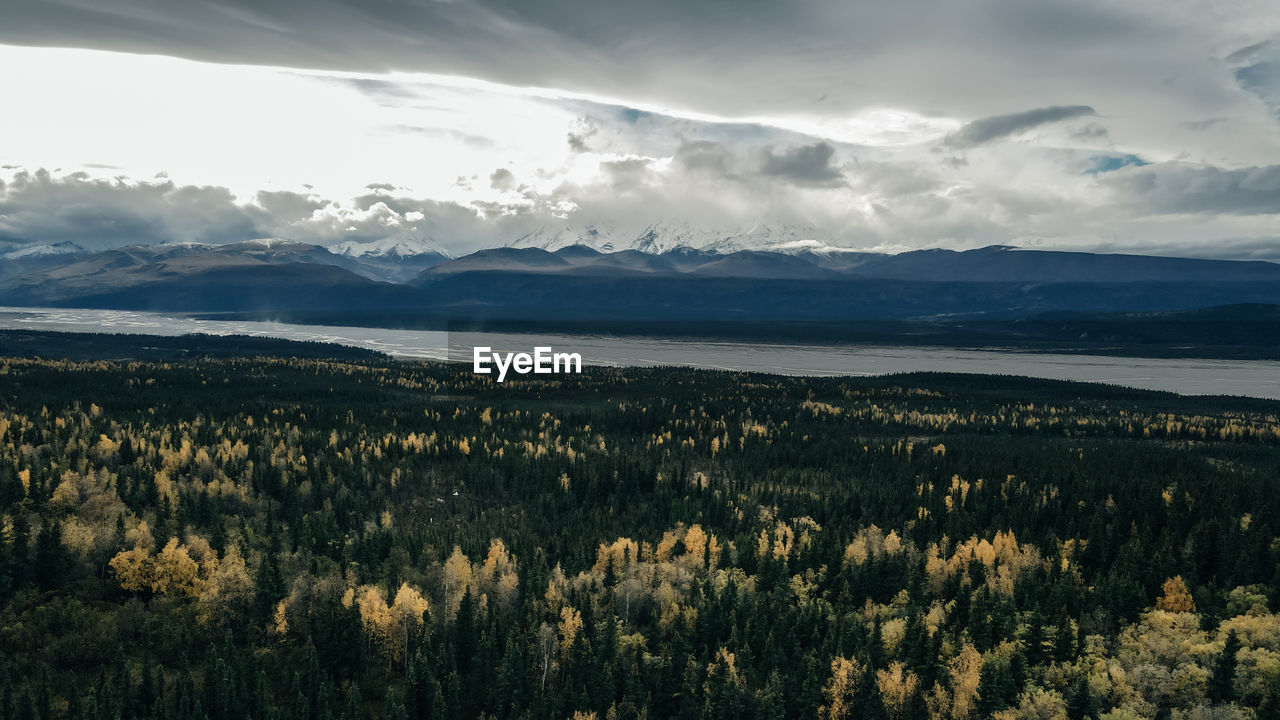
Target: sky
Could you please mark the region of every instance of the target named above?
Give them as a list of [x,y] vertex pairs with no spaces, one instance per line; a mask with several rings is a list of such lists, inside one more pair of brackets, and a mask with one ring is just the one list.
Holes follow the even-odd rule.
[[226,242],[270,236],[329,245],[404,235],[429,236],[454,253],[501,245],[535,229],[606,227],[622,238],[654,223],[709,232],[741,232],[759,225],[792,227],[826,245],[886,251],[992,246],[1280,260],[1280,11],[1272,0],[1036,0],[792,0],[658,0],[624,3],[578,0],[5,0],[0,12],[0,250],[67,241],[91,248],[166,242]]

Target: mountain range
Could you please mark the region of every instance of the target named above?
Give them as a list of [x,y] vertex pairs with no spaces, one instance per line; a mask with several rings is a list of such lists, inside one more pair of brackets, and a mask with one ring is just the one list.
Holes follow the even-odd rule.
[[790,252],[832,250],[837,252],[846,250],[838,240],[811,225],[785,224],[759,224],[743,229],[705,229],[684,224],[654,223],[632,232],[624,231],[607,224],[591,224],[580,227],[568,226],[545,226],[506,243],[508,247],[556,251],[575,246],[582,246],[602,252],[634,250],[650,254],[663,254],[678,250],[694,250],[722,254],[744,251]]
[[1163,313],[1232,305],[1280,305],[1280,263],[1029,250],[998,246],[965,251],[927,250],[887,254],[837,249],[802,228],[766,228],[724,237],[655,227],[622,243],[609,228],[594,228],[588,242],[580,242],[585,232],[568,229],[523,236],[513,243],[454,258],[431,238],[406,232],[373,243],[347,243],[329,248],[285,240],[258,240],[222,245],[180,243],[91,251],[68,243],[20,248],[0,258],[0,305],[117,308],[209,313],[232,312],[276,316],[303,313],[344,313],[349,322],[370,325],[450,320],[614,322],[632,321],[801,322],[1011,320],[1049,313]]
[[331,248],[332,253],[355,261],[356,267],[364,270],[371,279],[404,282],[418,275],[423,271],[452,259],[455,257],[432,238],[408,229],[379,240],[368,242],[347,241]]

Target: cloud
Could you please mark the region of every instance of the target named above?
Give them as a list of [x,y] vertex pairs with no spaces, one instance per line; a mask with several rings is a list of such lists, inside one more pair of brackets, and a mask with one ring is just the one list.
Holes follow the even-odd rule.
[[813,144],[785,149],[778,154],[768,147],[761,152],[760,172],[764,175],[782,178],[801,185],[838,185],[843,179],[843,174],[833,163],[835,148],[830,144],[822,141]]
[[[1271,0],[1233,0],[1231,14],[1220,14],[1204,1],[973,0],[962,7],[929,0],[877,3],[816,0],[799,5],[721,0],[608,3],[580,0],[365,3],[357,0],[211,0],[199,3],[136,0],[48,3],[20,0],[6,11],[0,41],[50,47],[0,47],[0,64],[25,68],[0,77],[0,94],[15,107],[42,107],[42,114],[11,113],[0,121],[8,135],[24,138],[4,160],[30,167],[90,168],[97,180],[56,178],[86,196],[81,214],[28,194],[4,216],[5,236],[86,232],[86,237],[205,238],[275,234],[324,243],[411,230],[428,232],[455,249],[505,241],[520,223],[667,222],[722,228],[800,219],[851,242],[900,247],[1005,242],[1031,236],[1088,244],[1116,231],[1143,238],[1177,234],[1189,249],[1225,237],[1267,237],[1268,193],[1237,174],[1280,164],[1280,125],[1275,93],[1280,21]],[[100,179],[112,175],[153,178],[158,170],[183,180],[169,184]],[[162,96],[174,100],[160,116],[145,103],[120,99]],[[157,55],[88,52],[78,46]]]
[[1242,90],[1255,96],[1271,111],[1274,118],[1280,119],[1280,44],[1274,37],[1242,48],[1225,57],[1227,63],[1235,66],[1233,75],[1236,83]]
[[1042,125],[1079,117],[1096,115],[1096,111],[1091,107],[1083,105],[1072,106],[1052,106],[1016,113],[980,118],[965,125],[958,131],[945,139],[944,144],[950,147],[961,149],[977,146],[1020,133]]
[[326,207],[329,203],[311,194],[304,194],[287,191],[259,191],[255,197],[256,204],[267,212],[278,222],[292,222],[310,217],[317,211]]
[[587,140],[598,133],[598,128],[593,120],[589,118],[580,118],[574,122],[566,137],[569,146],[573,152],[579,153],[588,152],[590,149],[587,144]]
[[[476,0],[472,2],[365,2],[361,0],[214,0],[179,4],[168,0],[97,0],[93,4],[20,0],[7,6],[0,42],[51,47],[85,47],[192,58],[214,62],[376,73],[394,70],[487,80],[521,88],[550,88],[612,99],[639,112],[675,108],[738,118],[761,115],[845,118],[870,108],[891,108],[961,117],[981,117],[1012,96],[1038,107],[1089,87],[1092,101],[1117,116],[1140,110],[1145,117],[1186,119],[1190,108],[1208,109],[1222,100],[1221,74],[1212,72],[1225,47],[1253,46],[1229,55],[1228,63],[1242,62],[1280,30],[1271,0],[1238,0],[1227,15],[1205,2],[1142,0],[1119,4],[1105,0],[973,0],[962,7],[924,0],[888,3],[817,0],[798,6],[786,3],[664,0],[636,3],[603,3],[592,0]],[[395,98],[397,89],[364,80],[363,90]],[[1152,89],[1171,76],[1181,80],[1153,96]]]
[[[1235,70],[1235,78],[1242,88],[1256,95],[1280,117],[1280,58],[1258,62]],[[1280,52],[1275,54],[1280,57]]]
[[1090,123],[1072,132],[1072,137],[1077,139],[1086,140],[1098,140],[1105,139],[1109,134],[1108,130],[1097,123]]
[[[962,169],[938,164],[926,149],[911,162],[891,154],[850,163],[843,183],[813,182],[814,178],[828,178],[834,156],[805,144],[769,152],[787,175],[732,171],[741,159],[716,143],[679,145],[668,158],[612,157],[601,159],[597,173],[539,188],[526,184],[466,204],[422,198],[402,189],[393,192],[379,188],[351,199],[333,199],[306,192],[271,191],[240,199],[225,188],[179,184],[169,179],[140,181],[21,170],[0,181],[0,246],[71,241],[92,248],[179,241],[231,242],[258,237],[279,237],[321,245],[376,240],[403,233],[430,236],[455,254],[505,244],[537,227],[609,226],[622,238],[654,223],[730,233],[757,225],[803,225],[836,244],[861,248],[972,247],[994,244],[1019,244],[1028,236],[1055,248],[1086,249],[1126,248],[1130,251],[1203,256],[1273,258],[1265,246],[1280,212],[1280,164],[1237,169],[1169,162],[1140,165],[1127,155],[1038,158],[1013,182],[1001,175],[1003,159],[984,154]],[[1105,172],[1080,173],[1098,158],[1118,158],[1125,166]],[[1034,181],[1042,175],[1055,180],[1047,185]]]
[[1194,257],[1235,260],[1280,262],[1280,236],[1229,237],[1211,240],[1195,245],[1189,245],[1185,242],[1161,240],[1157,239],[1144,242],[1105,242],[1086,248],[1099,252]]
[[373,241],[409,229],[435,235],[443,242],[480,243],[488,239],[488,227],[479,220],[475,210],[452,203],[396,197],[383,192],[362,196],[346,203],[288,191],[260,192],[250,201],[239,200],[225,187],[180,185],[170,180],[150,181],[93,178],[79,172],[58,176],[44,169],[32,171],[19,170],[6,182],[0,182],[0,240],[16,246],[71,241],[90,250],[178,242],[222,244],[264,237],[277,237],[326,246],[348,240]]
[[1225,60],[1230,63],[1241,63],[1249,61],[1256,55],[1262,51],[1271,48],[1274,42],[1271,38],[1241,48],[1228,55]]
[[681,143],[674,153],[673,160],[676,165],[685,170],[692,173],[704,173],[718,177],[725,177],[730,175],[733,161],[732,153],[721,143],[710,141],[686,141]]
[[604,173],[609,184],[619,192],[628,192],[654,182],[654,178],[650,159],[639,157],[629,157],[621,159],[605,161],[601,165],[601,169]]
[[1100,181],[1117,197],[1118,202],[1131,206],[1138,212],[1155,215],[1267,215],[1280,214],[1280,165],[1233,169],[1172,163],[1160,163],[1108,174]]
[[234,196],[224,187],[178,185],[168,180],[131,183],[119,180],[94,179],[83,173],[73,173],[59,178],[42,169],[31,172],[21,169],[0,190],[0,235],[26,243],[74,242],[88,248],[102,248],[177,241],[200,242],[230,242],[260,236],[260,230],[255,213],[236,203]]
[[1217,117],[1200,120],[1192,120],[1184,121],[1179,125],[1196,132],[1204,132],[1224,123],[1230,122],[1227,118]]
[[[1192,22],[1207,13],[1192,0],[1136,0],[1121,9],[1103,0],[974,0],[962,10],[926,0],[873,4],[818,0],[801,8],[750,2],[600,4],[577,0],[357,4],[354,0],[214,0],[194,5],[145,0],[100,0],[92,13],[73,3],[54,15],[37,3],[21,2],[0,29],[1,41],[143,50],[236,63],[214,66],[162,57],[0,47],[0,59],[28,71],[0,77],[0,93],[16,107],[43,107],[41,116],[13,112],[0,123],[23,141],[5,161],[95,171],[81,178],[54,172],[40,191],[4,189],[0,236],[11,238],[85,237],[106,243],[275,236],[325,244],[410,231],[429,234],[455,252],[508,242],[527,226],[608,223],[620,228],[659,222],[728,230],[805,221],[845,243],[882,247],[975,246],[1033,237],[1102,248],[1109,232],[1201,250],[1226,237],[1267,238],[1274,211],[1264,169],[1280,165],[1280,122],[1264,101],[1279,23],[1266,0],[1238,0],[1238,13],[1218,24]],[[155,94],[181,98],[166,115],[119,99]],[[1006,115],[1010,96],[1032,110]]]
[[509,169],[503,168],[498,168],[491,173],[489,177],[491,188],[501,191],[507,191],[512,189],[515,184],[514,174]]

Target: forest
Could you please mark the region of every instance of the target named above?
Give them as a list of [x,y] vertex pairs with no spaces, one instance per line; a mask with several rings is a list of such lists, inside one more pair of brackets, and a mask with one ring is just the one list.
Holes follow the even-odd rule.
[[461,365],[358,358],[190,357],[164,361],[0,357],[0,719],[346,720],[649,720],[796,719],[1277,720],[1280,702],[1280,403],[1140,392],[1102,386],[976,376],[909,375],[874,378],[799,378],[679,369],[588,368],[581,376],[519,376],[499,385]]

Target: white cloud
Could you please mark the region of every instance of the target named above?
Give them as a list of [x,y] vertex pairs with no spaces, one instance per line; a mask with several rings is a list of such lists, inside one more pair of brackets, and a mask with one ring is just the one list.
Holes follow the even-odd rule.
[[[1275,46],[1255,40],[1266,24],[1198,28],[1159,20],[1141,3],[1120,14],[1086,4],[1074,10],[1053,4],[992,19],[991,47],[965,44],[983,33],[972,18],[957,18],[948,36],[939,17],[921,30],[937,47],[912,37],[878,37],[847,28],[865,42],[860,54],[823,47],[841,78],[764,41],[760,62],[734,63],[740,49],[709,46],[708,57],[727,64],[716,79],[696,57],[681,75],[654,54],[637,67],[667,79],[627,86],[584,67],[561,75],[561,86],[522,86],[454,75],[231,65],[116,52],[0,46],[0,65],[24,70],[0,75],[0,162],[15,166],[0,193],[0,235],[23,243],[76,237],[98,245],[196,239],[214,241],[273,235],[326,244],[411,231],[428,233],[455,252],[504,242],[538,225],[603,223],[634,229],[657,221],[731,230],[762,223],[812,223],[850,246],[896,248],[1022,243],[1068,247],[1180,248],[1197,254],[1263,252],[1277,213],[1275,168],[1280,166],[1280,129],[1261,70]],[[1028,25],[1047,16],[1079,36],[1095,21],[1111,19],[1087,53]],[[1173,7],[1186,18],[1208,10],[1186,1]],[[893,25],[895,11],[878,9],[869,20]],[[755,71],[756,84],[734,85],[734,76]],[[1009,9],[999,0],[983,0],[978,10]],[[556,64],[543,56],[529,60],[544,71]],[[842,9],[824,6],[820,14],[840,19]],[[999,98],[986,86],[1005,83]]]

